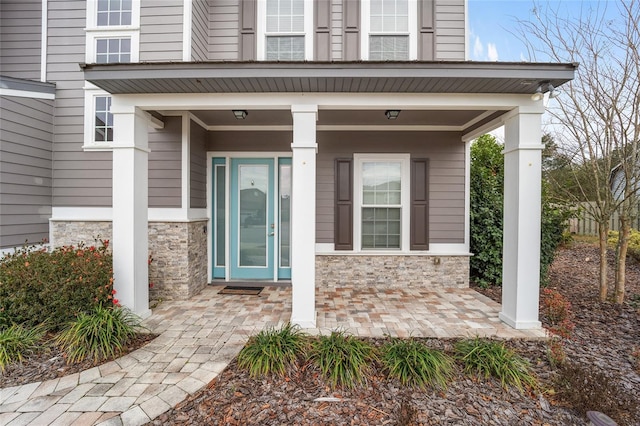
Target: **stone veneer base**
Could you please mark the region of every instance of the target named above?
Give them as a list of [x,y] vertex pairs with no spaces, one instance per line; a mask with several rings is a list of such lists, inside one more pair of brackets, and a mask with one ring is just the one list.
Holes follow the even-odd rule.
[[[151,300],[164,299],[186,299],[200,292],[207,285],[207,236],[203,229],[207,226],[207,220],[188,222],[149,222],[149,253],[153,259],[149,269],[149,280],[153,285],[149,292]],[[76,245],[83,241],[86,245],[96,244],[97,240],[112,240],[111,222],[103,221],[51,221],[51,243],[55,247],[66,245]]]
[[[447,288],[464,288],[469,286],[469,256],[399,255],[323,255],[316,255],[316,287],[334,287],[359,285],[383,289],[396,288],[424,288],[437,290]],[[149,250],[153,260],[150,266],[149,278],[153,286],[150,290],[150,299],[186,299],[200,292],[207,285],[207,236],[203,229],[208,223],[204,220],[191,222],[149,222]],[[79,243],[94,244],[96,239],[111,239],[111,222],[51,221],[52,243],[54,247]]]
[[383,289],[396,288],[423,288],[437,290],[447,288],[467,288],[469,284],[469,256],[399,255],[316,255],[316,285],[324,287],[334,287],[358,285]]

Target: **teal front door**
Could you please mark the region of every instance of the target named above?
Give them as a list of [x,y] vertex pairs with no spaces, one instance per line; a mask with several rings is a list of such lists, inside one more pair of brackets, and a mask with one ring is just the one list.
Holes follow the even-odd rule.
[[246,279],[273,280],[276,261],[274,253],[276,234],[276,219],[274,201],[274,159],[237,158],[231,159],[230,182],[230,194],[229,273],[230,279]]

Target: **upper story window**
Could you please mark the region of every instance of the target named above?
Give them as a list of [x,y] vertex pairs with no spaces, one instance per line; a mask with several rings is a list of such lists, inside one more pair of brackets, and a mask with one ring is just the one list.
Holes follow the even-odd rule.
[[304,44],[304,0],[267,0],[266,23],[266,60],[304,60],[305,45]]
[[260,0],[258,4],[258,44],[257,48],[259,60],[282,61],[294,61],[311,60],[313,56],[313,43],[312,26],[313,0]]
[[362,2],[362,33],[361,44],[363,59],[382,61],[404,61],[417,59],[417,0],[372,0]]
[[[86,12],[86,28],[85,63],[124,63],[139,62],[139,42],[140,0],[88,0]],[[84,112],[84,147],[91,149],[109,149],[113,138],[113,115],[111,111],[111,99],[110,94],[87,82],[85,83]]]
[[132,25],[132,0],[98,0],[97,7],[97,26],[128,26]]
[[126,63],[131,62],[131,38],[125,37],[127,38],[96,38],[96,46],[95,63]]

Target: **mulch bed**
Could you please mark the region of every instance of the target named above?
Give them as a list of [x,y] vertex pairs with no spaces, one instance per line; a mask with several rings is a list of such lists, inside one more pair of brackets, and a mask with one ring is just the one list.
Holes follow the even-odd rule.
[[[42,350],[28,357],[20,364],[12,364],[7,366],[4,372],[0,374],[0,388],[4,388],[14,386],[53,379],[80,372],[113,360],[112,358],[96,363],[88,359],[77,363],[67,364],[63,353],[54,343],[51,336],[47,336],[42,346]],[[139,334],[125,346],[121,355],[129,353],[143,346],[158,336],[154,334]]]
[[[509,345],[528,360],[546,393],[521,393],[514,389],[504,390],[496,380],[475,380],[458,373],[446,390],[414,390],[403,388],[393,381],[385,379],[379,366],[375,366],[367,384],[356,389],[333,392],[312,366],[305,366],[287,378],[252,379],[233,362],[208,387],[150,423],[154,425],[277,425],[286,424],[309,425],[327,424],[338,425],[521,425],[584,425],[587,421],[583,411],[570,406],[552,392],[557,371],[548,362],[546,342],[537,341],[509,341]],[[640,400],[640,379],[632,352],[640,346],[640,311],[634,301],[640,298],[640,264],[630,260],[627,273],[627,304],[620,306],[599,302],[597,285],[598,269],[597,247],[576,242],[571,248],[561,248],[550,272],[550,286],[559,290],[572,304],[576,326],[573,340],[566,344],[568,360],[590,368],[594,368],[619,381],[618,392],[636,400]],[[624,414],[619,425],[640,425],[640,412]],[[453,341],[442,339],[425,339],[430,346],[450,350]],[[500,288],[476,289],[500,303]],[[315,400],[320,397],[337,397],[338,401]]]
[[[296,373],[285,379],[274,378],[255,380],[237,368],[235,361],[207,387],[150,423],[154,425],[275,425],[288,424],[311,425],[508,425],[519,424],[542,425],[583,425],[587,422],[584,413],[568,404],[552,392],[558,371],[549,364],[545,342],[516,340],[507,343],[530,362],[535,373],[546,392],[542,394],[531,392],[521,393],[514,389],[504,390],[496,380],[476,380],[458,373],[446,390],[411,390],[385,378],[379,366],[374,366],[367,384],[352,390],[332,391],[312,366],[304,365]],[[586,368],[592,368],[616,380],[618,394],[640,402],[640,366],[631,353],[640,348],[640,264],[629,260],[627,271],[627,301],[623,306],[598,302],[598,247],[582,243],[574,243],[572,247],[560,249],[550,272],[550,287],[558,290],[571,302],[576,326],[572,339],[566,345],[568,360]],[[0,388],[55,378],[81,371],[94,366],[91,362],[68,365],[56,347],[49,343],[46,350],[19,365],[9,366],[0,377]],[[450,351],[454,341],[443,339],[424,339],[430,346]],[[626,414],[619,425],[640,425],[640,412]],[[500,303],[500,288],[475,289]],[[126,349],[133,351],[155,336],[142,335]],[[323,397],[331,397],[335,400],[315,400]]]

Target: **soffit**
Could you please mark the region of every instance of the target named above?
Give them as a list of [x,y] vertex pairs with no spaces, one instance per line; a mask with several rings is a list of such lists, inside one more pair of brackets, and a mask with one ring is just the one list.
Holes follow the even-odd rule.
[[[388,120],[385,115],[385,110],[328,110],[320,109],[318,113],[317,126],[376,126],[380,125],[391,126],[438,126],[456,128],[461,128],[469,123],[478,121],[481,116],[486,115],[484,110],[402,110],[398,118],[394,120]],[[191,112],[202,123],[207,126],[231,126],[245,129],[254,126],[292,126],[292,116],[289,110],[248,110],[248,116],[243,120],[237,120],[231,110],[200,110]]]

